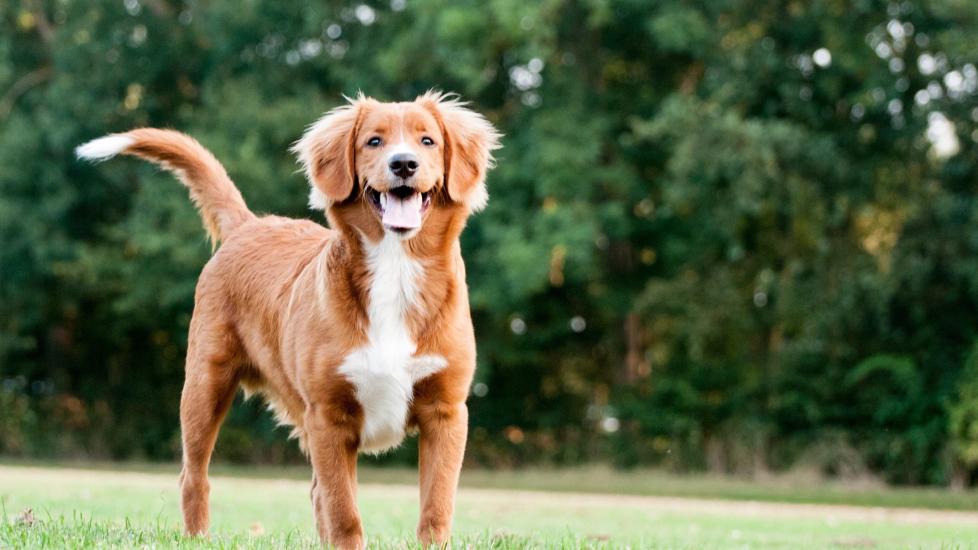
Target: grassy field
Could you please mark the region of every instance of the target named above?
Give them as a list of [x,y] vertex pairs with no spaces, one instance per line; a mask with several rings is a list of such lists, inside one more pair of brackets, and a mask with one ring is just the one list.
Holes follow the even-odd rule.
[[[975,494],[817,484],[777,480],[759,483],[711,478],[681,478],[648,472],[622,475],[600,469],[557,472],[505,473],[468,472],[458,499],[454,548],[691,548],[978,548],[978,515]],[[145,468],[81,468],[0,465],[0,498],[4,504],[0,521],[0,548],[44,547],[49,548],[125,547],[250,548],[317,547],[308,495],[308,469],[216,469],[212,482],[212,537],[201,541],[180,537],[176,466]],[[413,533],[417,515],[416,488],[410,485],[416,475],[411,471],[364,469],[358,497],[370,546],[382,548],[414,548]],[[841,502],[862,502],[873,506],[850,506]],[[587,494],[599,488],[614,494]]]

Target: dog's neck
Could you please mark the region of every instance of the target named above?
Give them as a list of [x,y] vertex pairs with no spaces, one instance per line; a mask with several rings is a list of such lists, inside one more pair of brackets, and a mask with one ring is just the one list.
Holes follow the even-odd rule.
[[[414,237],[404,239],[378,228],[369,235],[347,224],[339,216],[330,216],[331,226],[340,233],[339,249],[329,253],[339,260],[333,267],[342,266],[350,274],[340,284],[345,288],[336,290],[354,298],[365,327],[370,325],[371,310],[379,307],[399,310],[404,319],[410,318],[417,331],[424,333],[438,316],[444,305],[458,289],[454,283],[460,270],[463,274],[459,238],[467,217],[467,211],[461,207],[444,209],[433,213]],[[382,281],[391,288],[389,293],[372,285],[376,281]]]
[[469,214],[464,206],[455,204],[443,206],[431,214],[415,235],[409,238],[401,239],[394,234],[379,227],[373,227],[362,229],[352,226],[341,217],[332,212],[327,212],[330,225],[341,234],[344,246],[351,254],[352,258],[364,257],[369,249],[389,240],[399,240],[405,251],[412,257],[425,264],[426,269],[448,268],[455,262],[459,252],[459,239]]

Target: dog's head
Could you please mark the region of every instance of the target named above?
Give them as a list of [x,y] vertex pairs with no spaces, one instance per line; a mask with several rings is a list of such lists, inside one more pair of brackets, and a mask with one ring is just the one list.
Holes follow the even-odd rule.
[[482,209],[488,198],[484,178],[492,163],[492,151],[499,147],[499,134],[485,118],[468,108],[454,96],[429,91],[412,102],[382,103],[362,95],[329,112],[310,127],[293,148],[305,169],[311,186],[310,206],[325,209],[333,225],[353,227],[369,238],[379,238],[387,231],[406,239],[416,235],[435,210],[442,209],[461,209],[465,214]]

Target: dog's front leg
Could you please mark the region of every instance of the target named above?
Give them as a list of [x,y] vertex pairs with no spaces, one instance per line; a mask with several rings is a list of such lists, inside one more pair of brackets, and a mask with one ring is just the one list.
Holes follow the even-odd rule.
[[359,427],[353,418],[344,412],[335,410],[328,405],[314,405],[310,406],[305,415],[304,424],[308,439],[308,446],[315,477],[313,493],[314,512],[321,542],[328,543],[341,550],[364,548],[364,536],[355,498],[357,455]]
[[432,543],[444,545],[450,537],[455,498],[467,435],[468,417],[467,407],[464,401],[452,402],[439,399],[418,403],[415,410],[420,434],[419,452],[420,474],[420,495],[421,511],[417,534],[420,541],[426,546]]

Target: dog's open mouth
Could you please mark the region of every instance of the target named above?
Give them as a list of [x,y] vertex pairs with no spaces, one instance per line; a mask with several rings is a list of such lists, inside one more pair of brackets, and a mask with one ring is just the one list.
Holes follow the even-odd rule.
[[421,193],[411,187],[401,186],[386,192],[381,192],[368,187],[367,194],[372,205],[377,209],[381,216],[383,225],[389,229],[400,232],[404,232],[416,229],[421,226],[421,217],[430,204],[430,192]]

